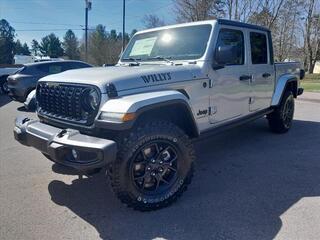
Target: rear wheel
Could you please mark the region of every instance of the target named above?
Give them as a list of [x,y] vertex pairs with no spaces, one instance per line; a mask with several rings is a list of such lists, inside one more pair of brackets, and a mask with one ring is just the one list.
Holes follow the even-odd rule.
[[167,206],[176,200],[186,188],[191,181],[193,171],[194,151],[193,146],[187,135],[175,125],[170,122],[154,122],[148,123],[134,130],[126,137],[122,141],[119,146],[118,159],[111,165],[111,170],[109,175],[114,192],[122,202],[135,209],[143,211],[158,209]]
[[267,117],[269,124],[270,128],[273,132],[280,133],[284,133],[288,131],[291,127],[294,114],[294,97],[292,92],[290,91],[286,91],[283,96],[280,105],[270,114]]

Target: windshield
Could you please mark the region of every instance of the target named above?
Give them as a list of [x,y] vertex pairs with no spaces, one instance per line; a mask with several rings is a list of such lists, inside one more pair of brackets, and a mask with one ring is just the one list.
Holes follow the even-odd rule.
[[144,33],[135,35],[128,45],[122,56],[121,61],[148,61],[165,59],[176,60],[189,60],[201,58],[205,52],[211,31],[211,25],[207,24],[205,25],[201,25],[182,27],[168,29]]

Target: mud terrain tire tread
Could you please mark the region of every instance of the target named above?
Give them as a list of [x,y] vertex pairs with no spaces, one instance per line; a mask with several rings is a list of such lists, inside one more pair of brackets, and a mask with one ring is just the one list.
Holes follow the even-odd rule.
[[[125,204],[129,207],[141,211],[150,211],[159,209],[170,205],[178,199],[187,188],[187,187],[191,182],[193,176],[194,168],[195,151],[194,150],[193,145],[188,136],[180,129],[172,123],[165,121],[157,121],[153,122],[149,121],[148,123],[142,124],[129,133],[126,137],[122,137],[120,142],[118,142],[118,149],[117,159],[109,166],[108,173],[112,188],[114,192],[121,202]],[[184,179],[183,184],[179,187],[175,193],[165,200],[155,203],[146,203],[135,198],[122,182],[120,174],[123,168],[122,164],[128,164],[135,151],[134,148],[137,149],[137,146],[142,145],[149,140],[160,135],[165,135],[167,134],[174,136],[182,144],[187,148],[187,152],[185,154],[189,159],[190,164],[188,173]]]
[[[285,126],[284,121],[282,117],[284,106],[288,98],[292,98],[294,102],[294,100],[292,91],[290,91],[286,90],[282,98],[279,106],[277,106],[275,110],[267,116],[269,126],[272,132],[279,133],[287,133],[291,126],[291,124],[289,128]],[[293,108],[294,110],[294,106],[293,104]]]

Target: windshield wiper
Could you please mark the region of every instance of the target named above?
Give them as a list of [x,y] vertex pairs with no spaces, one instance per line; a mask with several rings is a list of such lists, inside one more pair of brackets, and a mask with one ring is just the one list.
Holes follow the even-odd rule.
[[135,62],[136,65],[140,65],[140,62],[137,61],[142,59],[140,58],[134,58],[130,57],[128,58],[123,58],[121,59],[127,61],[131,61]]
[[163,60],[171,64],[173,64],[175,63],[171,60],[169,60],[173,57],[168,57],[158,56],[154,56],[156,57],[151,57],[147,59],[154,60]]

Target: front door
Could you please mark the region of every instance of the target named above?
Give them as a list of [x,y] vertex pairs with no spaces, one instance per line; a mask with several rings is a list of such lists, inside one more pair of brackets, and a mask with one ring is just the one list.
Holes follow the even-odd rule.
[[249,31],[250,47],[250,56],[249,71],[252,76],[251,84],[252,94],[251,92],[250,104],[249,108],[251,112],[262,110],[268,108],[270,105],[274,89],[274,82],[275,76],[274,65],[271,59],[270,55],[270,51],[269,47],[271,43],[268,43],[268,37],[266,32],[260,31]]
[[[217,40],[214,57],[213,61],[213,68],[209,70],[209,77],[211,82],[210,109],[210,115],[209,119],[211,124],[219,124],[241,117],[249,113],[250,78],[248,71],[245,41],[246,35],[240,28],[233,27],[227,26],[229,27],[221,27]],[[232,55],[223,60],[224,56],[217,56],[217,52],[223,49],[229,49]],[[221,65],[220,69],[214,67]],[[227,52],[224,50],[223,55]]]

